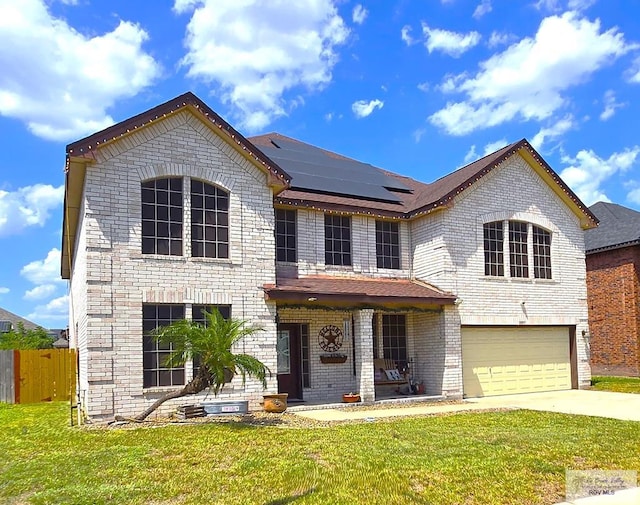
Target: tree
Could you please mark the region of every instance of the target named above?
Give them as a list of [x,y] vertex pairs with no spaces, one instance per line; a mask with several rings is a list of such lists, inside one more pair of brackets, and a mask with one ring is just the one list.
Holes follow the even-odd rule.
[[0,333],[0,350],[18,349],[19,350],[42,349],[52,348],[53,339],[46,330],[40,327],[30,330],[26,330],[22,322],[17,322],[17,328],[5,333]]
[[208,388],[217,396],[224,385],[235,375],[240,374],[244,385],[247,377],[253,377],[261,381],[263,388],[267,388],[266,377],[272,373],[264,364],[254,357],[246,354],[235,354],[232,349],[235,344],[245,337],[264,330],[260,327],[247,325],[247,321],[232,318],[226,319],[215,309],[211,312],[205,312],[206,324],[185,320],[178,321],[164,327],[157,328],[152,335],[158,343],[171,343],[173,349],[163,364],[168,367],[180,367],[190,360],[195,360],[199,365],[193,379],[180,390],[171,392],[163,396],[136,418],[137,421],[142,421],[168,400],[198,393]]

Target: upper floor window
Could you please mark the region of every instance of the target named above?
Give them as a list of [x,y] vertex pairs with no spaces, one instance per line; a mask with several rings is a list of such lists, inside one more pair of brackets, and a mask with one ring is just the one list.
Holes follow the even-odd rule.
[[510,271],[511,277],[517,277],[526,278],[529,276],[528,263],[527,240],[528,227],[526,222],[516,221],[509,221],[509,241],[510,263]]
[[296,211],[285,209],[275,209],[275,225],[276,255],[277,261],[288,262],[297,262],[296,239]]
[[351,250],[351,217],[329,215],[325,215],[325,263],[329,265],[337,265],[350,266],[352,263]]
[[172,343],[158,343],[152,335],[152,331],[159,327],[166,326],[176,321],[184,319],[185,312],[183,305],[161,304],[162,305],[143,304],[143,387],[185,385],[185,366],[172,368],[166,365],[166,360],[173,349]]
[[496,222],[486,223],[483,230],[484,236],[484,253],[485,275],[494,276],[504,276],[503,228],[503,224],[500,220]]
[[149,254],[174,255],[179,256],[183,254],[183,203],[182,178],[163,178],[142,183],[141,193],[142,209],[142,254]]
[[229,197],[228,193],[217,187],[204,182],[191,179],[191,239],[192,257],[229,258]]
[[534,270],[534,277],[544,279],[552,279],[551,264],[551,233],[535,225],[533,227],[533,248]]
[[400,269],[399,225],[399,223],[387,221],[376,221],[376,246],[377,268]]
[[[494,276],[504,276],[504,267],[505,247],[504,240],[505,232],[508,236],[508,242],[509,276],[513,278],[529,278],[532,270],[534,278],[543,279],[552,279],[551,260],[551,232],[530,223],[515,221],[499,221],[483,224],[484,244],[484,255],[485,275]],[[532,251],[533,260],[531,265],[530,251]]]

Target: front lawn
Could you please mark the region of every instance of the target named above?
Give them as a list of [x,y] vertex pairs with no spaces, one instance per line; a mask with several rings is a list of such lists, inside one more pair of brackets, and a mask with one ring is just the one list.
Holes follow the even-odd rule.
[[597,376],[596,376],[592,376],[592,389],[596,390],[640,394],[640,378],[628,377]]
[[68,426],[68,405],[61,403],[18,406],[0,404],[0,502],[12,504],[230,504],[460,504],[551,504],[564,499],[565,469],[640,469],[640,430],[637,423],[605,419],[526,411],[474,413],[345,424],[327,427],[301,426],[299,418],[274,416],[272,426],[259,426],[235,422],[157,426],[151,424],[133,428],[73,428]]

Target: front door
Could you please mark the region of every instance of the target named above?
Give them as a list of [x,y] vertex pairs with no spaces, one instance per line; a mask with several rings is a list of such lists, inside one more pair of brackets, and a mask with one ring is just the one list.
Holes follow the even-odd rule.
[[301,362],[301,347],[299,325],[295,324],[279,324],[277,334],[277,371],[278,393],[288,393],[288,399],[302,399]]

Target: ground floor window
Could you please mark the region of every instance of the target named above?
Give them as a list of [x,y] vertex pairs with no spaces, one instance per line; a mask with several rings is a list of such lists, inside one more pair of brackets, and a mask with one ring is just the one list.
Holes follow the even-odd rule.
[[159,305],[143,304],[143,387],[185,385],[185,371],[184,367],[171,368],[164,365],[166,360],[173,348],[171,343],[159,343],[152,336],[152,331],[159,327],[168,325],[185,317],[184,305],[163,304]]
[[383,357],[386,359],[391,359],[396,362],[398,369],[403,370],[408,364],[407,351],[406,315],[402,314],[382,314]]

